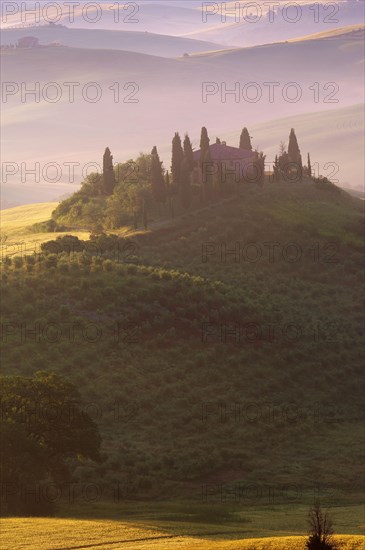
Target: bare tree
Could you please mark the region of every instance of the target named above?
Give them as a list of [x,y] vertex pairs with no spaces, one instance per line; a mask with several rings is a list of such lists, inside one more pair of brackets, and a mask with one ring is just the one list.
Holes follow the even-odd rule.
[[283,156],[285,152],[286,154],[286,144],[282,141],[281,140],[279,147],[279,155],[282,156]]
[[308,514],[308,522],[310,534],[306,542],[306,548],[309,550],[336,550],[336,544],[333,539],[333,523],[327,511],[323,512],[318,501],[310,510]]

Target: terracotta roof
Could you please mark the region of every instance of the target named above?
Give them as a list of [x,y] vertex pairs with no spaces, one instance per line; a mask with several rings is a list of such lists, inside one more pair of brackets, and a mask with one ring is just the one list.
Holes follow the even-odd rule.
[[[238,148],[225,145],[226,144],[215,144],[210,145],[210,152],[212,160],[218,160],[216,161],[225,160],[241,160],[250,158],[254,155],[253,151]],[[194,160],[196,161],[200,160],[201,150],[193,152]]]

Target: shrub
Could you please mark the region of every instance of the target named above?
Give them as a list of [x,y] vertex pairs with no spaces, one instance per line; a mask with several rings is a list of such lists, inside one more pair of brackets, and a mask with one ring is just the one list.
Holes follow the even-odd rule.
[[62,273],[67,273],[69,270],[69,265],[65,262],[60,262],[58,265],[58,270]]
[[13,264],[16,269],[20,269],[23,265],[23,258],[19,256],[15,256],[13,260]]
[[333,531],[333,524],[328,512],[323,512],[318,502],[310,510],[308,516],[308,520],[310,534],[306,542],[306,548],[309,550],[336,550],[336,545],[332,539]]
[[104,260],[102,266],[103,264],[103,270],[109,272],[111,272],[113,269],[113,262],[110,260]]
[[64,231],[66,230],[65,226],[59,225],[58,225],[56,221],[52,219],[46,221],[33,224],[30,229],[34,233],[47,233],[59,231],[58,232]]
[[26,263],[27,265],[31,265],[34,266],[35,264],[35,256],[26,256]]
[[57,267],[58,262],[58,258],[57,254],[48,254],[45,261],[45,266],[48,268]]

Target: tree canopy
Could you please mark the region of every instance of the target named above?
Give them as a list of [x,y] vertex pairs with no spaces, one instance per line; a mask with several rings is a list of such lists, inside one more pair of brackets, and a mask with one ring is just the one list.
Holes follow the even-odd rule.
[[[1,426],[2,442],[0,456],[0,463],[2,482],[16,486],[18,490],[22,484],[31,482],[39,485],[46,480],[52,480],[56,485],[69,480],[73,464],[90,459],[94,461],[101,461],[100,450],[101,439],[96,424],[82,408],[81,397],[76,387],[70,382],[57,374],[40,371],[31,378],[20,376],[0,376],[1,394]],[[35,511],[28,507],[33,503],[23,501],[20,490],[10,495],[2,495],[4,508],[6,513],[13,514]]]
[[239,148],[247,150],[252,150],[251,138],[247,128],[245,126],[242,131],[240,137]]

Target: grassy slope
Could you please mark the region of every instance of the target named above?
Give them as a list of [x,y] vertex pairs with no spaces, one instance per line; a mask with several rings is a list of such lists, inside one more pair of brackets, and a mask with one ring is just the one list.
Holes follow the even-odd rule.
[[41,221],[50,217],[51,213],[56,207],[58,203],[41,203],[39,204],[26,205],[8,209],[1,211],[1,223],[3,231],[9,230],[13,232],[23,228],[28,225]]
[[[54,202],[50,203],[45,203],[26,205],[7,209],[0,212],[0,221],[2,237],[3,254],[17,252],[21,243],[23,243],[23,250],[32,250],[37,246],[54,238],[58,235],[54,233],[31,233],[29,229],[31,225],[45,221],[51,218],[52,211],[56,208],[58,203]],[[81,239],[87,239],[89,234],[88,232],[77,231],[68,233],[79,237]]]
[[[3,322],[26,323],[68,322],[97,323],[104,331],[102,340],[93,345],[76,336],[76,345],[64,339],[53,345],[11,339],[4,345],[3,360],[4,372],[30,374],[41,368],[53,368],[78,384],[86,401],[96,403],[103,411],[98,421],[104,437],[104,450],[109,457],[105,465],[78,471],[81,481],[96,480],[107,488],[118,482],[126,488],[127,498],[189,498],[198,507],[202,505],[202,487],[254,483],[263,490],[264,498],[240,500],[238,507],[253,512],[253,508],[268,505],[267,488],[274,488],[279,496],[274,503],[273,530],[277,529],[280,505],[290,516],[298,505],[306,506],[312,501],[314,486],[319,485],[324,503],[343,507],[358,502],[362,465],[362,399],[360,384],[361,305],[358,292],[361,281],[361,202],[344,195],[333,195],[304,184],[245,188],[242,199],[208,208],[202,213],[189,213],[172,226],[134,237],[138,246],[137,265],[121,264],[109,272],[94,264],[91,271],[74,257],[67,271],[37,265],[33,271],[9,268],[3,294]],[[278,336],[278,340],[234,343],[201,342],[202,321],[216,323],[273,323],[277,329],[291,321],[303,328],[303,336],[294,344]],[[282,245],[293,241],[303,248],[303,258],[297,263],[263,259],[258,262],[221,262],[218,253],[202,263],[201,251],[204,243],[262,243],[270,241]],[[244,417],[238,422],[230,417],[223,423],[215,408],[207,422],[202,422],[202,406],[208,402],[262,406],[266,402],[276,402],[281,410],[293,402],[302,412],[295,422],[284,416],[271,421],[264,414],[257,422]],[[113,342],[110,330],[115,320],[140,329],[135,344]],[[280,494],[280,487],[296,484],[302,493],[293,503]],[[336,244],[336,263],[328,263],[328,240]],[[319,262],[311,261],[310,250],[318,242],[322,254]],[[341,532],[360,532],[361,518],[349,530],[349,520],[342,525]],[[210,502],[226,511],[232,502],[222,503],[216,493]],[[310,338],[316,324],[321,323],[321,337],[317,342]],[[252,535],[267,534],[268,525],[261,521]],[[120,418],[113,417],[113,400],[121,402]],[[282,533],[295,534],[299,529],[293,526]],[[319,416],[311,415],[319,403]]]

